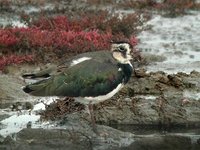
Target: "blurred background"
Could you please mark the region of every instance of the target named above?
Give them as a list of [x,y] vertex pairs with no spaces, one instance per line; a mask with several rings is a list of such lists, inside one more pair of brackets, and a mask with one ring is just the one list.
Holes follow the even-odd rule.
[[[182,150],[200,150],[200,144],[200,59],[200,0],[75,0],[0,0],[0,149],[27,149],[62,149],[118,149],[153,150],[157,149]],[[63,100],[57,97],[38,98],[27,95],[20,88],[30,81],[25,81],[20,77],[24,73],[37,71],[52,65],[56,65],[77,54],[92,51],[109,50],[111,41],[119,41],[126,40],[132,44],[134,53],[133,63],[135,72],[127,86],[118,94],[111,99],[95,106],[95,115],[98,126],[102,136],[94,135],[91,129],[88,115],[83,106],[70,98]]]

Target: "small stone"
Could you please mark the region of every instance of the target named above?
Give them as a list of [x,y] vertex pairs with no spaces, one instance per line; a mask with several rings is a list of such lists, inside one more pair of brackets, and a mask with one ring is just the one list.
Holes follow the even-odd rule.
[[182,56],[183,54],[183,52],[181,51],[175,51],[174,54],[178,56]]
[[24,105],[25,109],[28,110],[33,109],[33,105],[29,102],[26,102]]
[[168,79],[170,80],[170,84],[176,87],[178,87],[182,86],[182,79],[178,77],[175,75],[168,75]]
[[200,72],[199,72],[195,70],[191,71],[190,75],[196,76],[200,76]]
[[192,59],[194,59],[196,57],[193,55],[188,56]]
[[197,140],[197,144],[200,145],[200,138],[198,139]]
[[144,77],[149,75],[147,74],[145,69],[143,68],[139,68],[141,69],[135,69],[135,76],[138,77]]
[[32,127],[32,123],[33,122],[29,121],[26,126],[27,128],[31,128]]
[[125,98],[124,101],[131,101],[131,98]]

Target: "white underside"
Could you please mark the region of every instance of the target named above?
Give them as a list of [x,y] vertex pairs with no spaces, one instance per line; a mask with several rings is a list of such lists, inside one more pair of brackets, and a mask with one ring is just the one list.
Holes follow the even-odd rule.
[[79,97],[75,98],[75,100],[83,104],[89,104],[89,103],[93,104],[101,102],[111,98],[113,96],[125,85],[123,84],[119,84],[114,90],[105,95],[101,95],[96,97]]

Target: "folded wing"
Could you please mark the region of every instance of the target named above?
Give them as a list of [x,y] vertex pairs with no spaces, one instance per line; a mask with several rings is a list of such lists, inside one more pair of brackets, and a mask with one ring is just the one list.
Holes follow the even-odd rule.
[[109,60],[103,62],[98,60],[96,60],[90,59],[92,60],[87,60],[81,63],[71,67],[63,68],[63,70],[47,79],[42,80],[38,82],[28,85],[22,89],[27,93],[37,96],[65,96],[76,97],[95,96],[104,95],[108,93],[118,86],[123,80],[124,76],[124,75],[123,71],[119,71],[119,69],[118,65]]

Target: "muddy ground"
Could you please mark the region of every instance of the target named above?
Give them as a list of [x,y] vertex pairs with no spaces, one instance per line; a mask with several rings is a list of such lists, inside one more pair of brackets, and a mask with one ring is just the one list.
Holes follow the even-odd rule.
[[[135,72],[130,81],[125,88],[111,99],[94,106],[94,112],[97,124],[98,135],[93,132],[89,116],[85,106],[75,103],[72,99],[58,100],[60,98],[44,98],[32,97],[22,92],[21,87],[27,83],[20,76],[25,72],[32,72],[40,69],[45,64],[33,65],[9,66],[0,75],[0,150],[32,150],[45,149],[52,150],[56,149],[65,150],[81,149],[110,150],[114,149],[125,150],[123,149],[144,150],[150,149],[159,150],[163,149],[176,150],[200,150],[200,93],[199,50],[199,21],[199,12],[191,12],[187,15],[174,18],[165,18],[156,12],[152,11],[152,19],[145,25],[149,30],[144,31],[137,35],[139,41],[138,48],[141,52],[146,62],[144,65],[135,65]],[[22,3],[17,3],[13,6],[7,5],[1,9],[0,22],[3,27],[9,24],[15,25],[19,25],[20,15],[24,12],[37,18],[40,14],[39,10],[42,9],[42,13],[50,15],[61,14],[69,14],[73,15],[80,10],[88,9],[88,5],[81,1],[76,3],[73,1],[60,1],[57,4],[50,0],[46,3],[41,2],[29,4],[24,0]],[[89,7],[94,10],[95,9],[105,8],[105,6],[98,7],[94,5]],[[123,10],[128,13],[133,10]]]
[[[127,86],[118,94],[111,99],[95,106],[95,115],[100,135],[97,135],[93,132],[88,113],[83,107],[77,110],[72,108],[70,112],[67,103],[61,100],[59,107],[55,101],[50,106],[46,107],[46,111],[38,111],[37,113],[42,114],[42,120],[38,123],[42,126],[32,127],[30,122],[20,128],[19,132],[1,138],[0,148],[9,149],[42,149],[54,149],[56,146],[63,150],[66,146],[70,149],[121,149],[125,148],[134,149],[144,149],[149,146],[153,149],[160,149],[165,148],[170,149],[176,147],[176,149],[199,149],[200,105],[199,97],[200,83],[200,72],[194,71],[189,74],[179,72],[176,74],[167,74],[163,72],[153,72],[147,73],[143,68],[137,68],[135,72]],[[1,109],[10,112],[7,108],[12,108],[13,112],[18,112],[20,117],[20,111],[25,110],[32,110],[38,98],[28,96],[21,91],[21,87],[26,84],[20,77],[21,72],[24,72],[24,68],[32,69],[35,67],[22,66],[20,67],[8,67],[10,74],[1,75],[0,79],[1,81],[0,89],[1,93]],[[184,134],[182,132],[174,134],[175,129],[181,129],[189,132]],[[46,120],[50,121],[51,127],[46,127],[42,125]],[[9,116],[9,112],[1,115],[1,121]],[[145,128],[151,133],[146,135],[141,132]],[[76,103],[72,101],[70,105],[79,107],[82,105],[72,103]],[[183,146],[186,142],[188,147]]]

